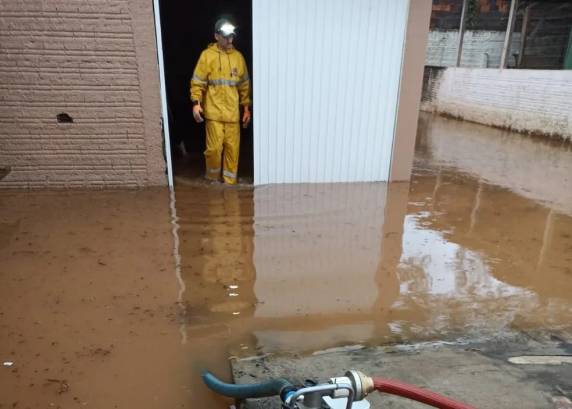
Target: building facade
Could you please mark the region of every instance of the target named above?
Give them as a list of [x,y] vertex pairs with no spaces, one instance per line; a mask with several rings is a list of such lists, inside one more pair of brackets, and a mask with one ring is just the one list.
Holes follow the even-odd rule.
[[[158,60],[153,0],[101,0],[90,2],[78,0],[1,0],[0,9],[0,188],[82,188],[163,186],[168,184],[171,169],[170,156],[165,147],[171,144],[163,136],[163,119],[168,116],[162,100],[161,66]],[[404,0],[397,9],[393,0],[379,3],[403,15],[401,37],[395,37],[397,71],[392,75],[393,110],[388,111],[386,162],[372,165],[387,167],[384,179],[407,180],[410,172],[416,128],[412,124],[412,114],[416,118],[422,81],[424,53],[431,6],[430,0]],[[357,40],[362,25],[359,20],[369,17],[365,2],[349,29]],[[354,139],[379,137],[375,129],[363,130],[358,127],[352,129]],[[259,110],[255,117],[255,127],[261,129],[268,116]],[[272,184],[275,180],[261,177],[264,167],[255,165],[255,178]],[[272,137],[269,129],[262,131],[254,142],[255,153],[263,135]],[[292,7],[288,1],[276,0],[273,8]],[[254,77],[267,62],[260,60],[254,64]],[[312,103],[325,106],[333,101],[320,100],[323,95],[313,99]],[[350,43],[345,55],[349,58],[359,45]],[[318,181],[350,180],[326,175]],[[325,19],[320,27],[310,26],[318,32],[324,29]],[[317,181],[299,177],[296,182]],[[259,82],[255,94],[266,86]],[[372,180],[371,176],[363,175],[361,181]],[[269,86],[267,92],[279,91]],[[266,33],[258,31],[259,39]],[[376,102],[367,100],[365,106]],[[388,50],[379,49],[380,55]]]
[[57,188],[78,187],[135,187],[165,184],[165,164],[162,145],[159,87],[152,3],[134,0],[110,0],[91,2],[74,0],[18,1],[5,0],[0,2],[0,163],[6,176],[0,181],[0,187],[28,188],[51,187]]

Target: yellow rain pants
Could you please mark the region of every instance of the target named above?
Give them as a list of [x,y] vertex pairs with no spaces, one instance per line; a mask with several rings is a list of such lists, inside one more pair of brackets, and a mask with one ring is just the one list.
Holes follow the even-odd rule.
[[240,140],[240,124],[237,122],[223,122],[208,120],[206,122],[206,149],[204,153],[206,162],[206,178],[213,180],[220,180],[222,172],[222,180],[228,184],[236,184],[237,180]]

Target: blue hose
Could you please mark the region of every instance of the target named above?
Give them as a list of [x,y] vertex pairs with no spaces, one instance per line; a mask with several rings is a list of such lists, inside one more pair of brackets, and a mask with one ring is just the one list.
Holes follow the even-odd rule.
[[281,394],[286,388],[290,389],[294,387],[288,380],[281,378],[271,380],[267,382],[255,384],[230,384],[221,381],[210,372],[206,371],[202,375],[203,380],[210,389],[219,394],[229,397],[238,399],[257,398],[276,396],[280,396]]

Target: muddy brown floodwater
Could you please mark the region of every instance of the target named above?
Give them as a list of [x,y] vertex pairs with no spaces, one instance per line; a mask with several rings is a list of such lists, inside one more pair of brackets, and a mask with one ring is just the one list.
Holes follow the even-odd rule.
[[422,115],[412,184],[287,185],[223,189],[179,178],[175,195],[164,190],[85,192],[0,192],[0,408],[226,408],[229,403],[208,392],[200,383],[199,372],[207,368],[227,377],[230,357],[269,353],[302,353],[345,345],[497,337],[516,331],[540,331],[570,335],[572,307],[572,156],[570,145],[548,142],[490,128]]

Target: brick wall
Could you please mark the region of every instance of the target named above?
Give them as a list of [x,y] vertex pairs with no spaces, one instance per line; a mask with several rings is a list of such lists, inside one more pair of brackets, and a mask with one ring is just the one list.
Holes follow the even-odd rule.
[[[469,15],[468,28],[494,31],[506,29],[507,19],[510,6],[510,0],[478,0],[476,4],[478,12],[474,17]],[[441,30],[459,29],[463,0],[434,0],[431,19],[431,28]]]
[[572,70],[563,71],[547,70],[511,70],[460,68],[446,68],[440,75],[426,76],[434,83],[424,85],[433,89],[432,100],[423,102],[422,109],[442,113],[483,124],[507,128],[522,132],[552,135],[572,140],[572,100],[569,93],[572,88]]
[[[151,0],[99,0],[89,1],[67,0],[0,0],[0,167],[10,171],[0,182],[0,187],[101,187],[162,185],[166,183],[160,124],[160,104],[152,5]],[[69,115],[74,123],[59,123],[56,116],[63,113]]]

